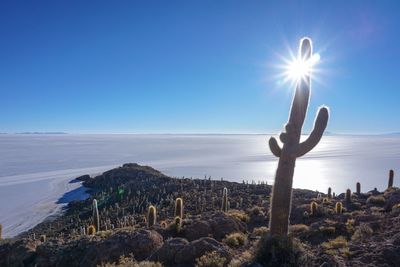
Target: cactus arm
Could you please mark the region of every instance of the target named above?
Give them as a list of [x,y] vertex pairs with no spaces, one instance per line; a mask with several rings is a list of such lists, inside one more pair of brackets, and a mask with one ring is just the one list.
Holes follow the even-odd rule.
[[272,136],[269,140],[269,145],[270,149],[274,156],[279,157],[281,156],[282,150],[279,146],[276,139],[273,137]]
[[306,154],[314,148],[319,142],[326,128],[329,116],[329,113],[327,108],[325,107],[321,107],[318,112],[318,114],[315,121],[313,130],[309,136],[304,142],[300,143],[298,149],[296,157],[300,157]]

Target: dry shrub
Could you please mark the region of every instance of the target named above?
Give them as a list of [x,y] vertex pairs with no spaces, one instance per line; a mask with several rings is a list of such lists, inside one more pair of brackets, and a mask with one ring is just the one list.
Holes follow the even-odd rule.
[[229,246],[229,247],[236,248],[240,247],[246,244],[247,244],[247,237],[245,234],[238,232],[236,233],[234,233],[227,235],[223,242]]
[[364,240],[373,234],[373,230],[366,224],[361,224],[356,230],[351,238],[352,241],[362,241]]
[[196,267],[222,267],[227,265],[227,260],[226,258],[219,255],[216,251],[212,251],[212,252],[207,253],[200,257],[201,258],[196,259]]

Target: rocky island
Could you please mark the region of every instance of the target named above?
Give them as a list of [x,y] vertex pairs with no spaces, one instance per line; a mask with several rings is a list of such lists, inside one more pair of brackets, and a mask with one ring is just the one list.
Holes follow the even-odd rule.
[[28,231],[14,238],[1,240],[0,251],[0,266],[397,266],[400,261],[400,189],[393,187],[393,172],[390,172],[388,189],[383,192],[375,190],[363,192],[360,184],[355,185],[355,193],[348,189],[346,193],[335,194],[328,188],[326,193],[300,189],[293,190],[289,235],[293,242],[275,244],[275,254],[265,248],[263,237],[269,233],[270,199],[271,185],[246,181],[239,183],[217,180],[206,177],[199,179],[169,177],[150,167],[129,163],[94,177],[87,175],[78,177],[91,195],[89,199],[69,203],[63,214],[50,218]]

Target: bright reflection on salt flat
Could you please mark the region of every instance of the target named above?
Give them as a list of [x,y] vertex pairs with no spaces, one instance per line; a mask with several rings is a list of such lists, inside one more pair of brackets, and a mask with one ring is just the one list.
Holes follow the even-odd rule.
[[[48,136],[0,135],[0,203],[8,203],[0,206],[0,219],[3,223],[3,231],[7,237],[22,231],[39,222],[49,214],[57,210],[58,206],[54,204],[62,194],[75,188],[75,184],[67,184],[70,179],[82,174],[95,174],[127,162],[135,162],[152,166],[171,176],[203,178],[205,175],[214,178],[240,182],[244,180],[267,181],[272,185],[277,165],[278,159],[271,154],[268,147],[268,139],[271,135],[59,135]],[[389,169],[398,170],[400,159],[400,136],[391,136],[324,136],[319,144],[307,155],[297,159],[294,178],[294,188],[305,188],[325,192],[329,186],[335,193],[343,193],[348,187],[354,191],[356,182],[361,182],[362,191],[367,191],[376,187],[382,191],[387,185],[388,173]],[[395,179],[395,187],[400,185],[399,179]]]

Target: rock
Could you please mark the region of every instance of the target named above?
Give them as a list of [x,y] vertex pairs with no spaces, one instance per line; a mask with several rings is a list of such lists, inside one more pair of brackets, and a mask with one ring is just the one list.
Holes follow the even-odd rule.
[[400,203],[400,190],[396,190],[396,191],[391,192],[386,195],[386,200],[384,208],[387,211],[391,211],[393,206],[396,204]]
[[393,245],[398,246],[400,247],[400,233],[398,233],[394,235],[390,240]]
[[228,216],[222,212],[216,212],[212,218],[209,222],[211,226],[213,235],[217,240],[221,240],[228,234],[236,232],[246,232],[246,224],[235,218]]
[[213,238],[206,237],[193,241],[188,244],[183,248],[176,253],[175,258],[175,264],[194,264],[196,259],[202,256],[208,252],[215,251],[222,257],[225,257],[229,262],[232,258],[232,255],[227,247]]
[[151,261],[156,261],[161,262],[165,264],[174,264],[175,262],[175,257],[176,253],[182,249],[189,243],[186,239],[182,238],[173,238],[167,240],[160,249],[159,249],[149,257],[150,262]]
[[[114,251],[120,254],[120,255],[126,255],[133,252],[135,259],[140,261],[145,259],[150,256],[153,252],[161,247],[163,243],[163,237],[155,231],[151,230],[139,230],[132,233],[127,231],[119,232],[113,235],[104,242],[105,247],[109,252]],[[120,252],[125,252],[122,254]]]
[[382,249],[380,252],[381,260],[377,261],[380,263],[386,262],[389,266],[398,266],[398,265],[400,262],[400,246],[386,245],[385,244],[382,248]]
[[210,225],[207,221],[197,220],[195,221],[194,221],[190,224],[185,226],[183,230],[183,236],[187,238],[190,242],[191,241],[198,239],[202,237],[207,237],[212,234],[212,230]]
[[1,246],[0,247],[0,266],[33,266],[33,263],[36,257],[36,248],[41,242],[38,240],[31,240],[23,239],[17,241],[13,243],[7,243]]
[[75,179],[75,180],[85,182],[85,181],[89,181],[91,179],[90,175],[84,175],[80,176],[76,178]]
[[133,232],[125,231],[118,232],[104,240],[97,236],[86,236],[63,245],[62,249],[60,249],[61,244],[53,242],[46,242],[46,244],[38,247],[37,251],[38,257],[38,265],[41,266],[95,266],[103,262],[112,262],[116,261],[123,255],[133,254],[136,260],[144,260],[148,257],[155,251],[161,247],[163,243],[163,237],[156,232],[149,230],[141,230]]

